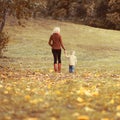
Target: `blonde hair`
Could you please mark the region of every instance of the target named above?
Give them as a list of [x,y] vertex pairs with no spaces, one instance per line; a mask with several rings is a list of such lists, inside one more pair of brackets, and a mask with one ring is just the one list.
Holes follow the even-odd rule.
[[60,33],[60,28],[59,27],[55,27],[53,30],[53,33]]

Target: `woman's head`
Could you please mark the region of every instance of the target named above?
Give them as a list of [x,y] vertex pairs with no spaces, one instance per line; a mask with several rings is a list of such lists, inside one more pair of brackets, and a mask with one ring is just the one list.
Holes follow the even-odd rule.
[[53,30],[53,33],[60,33],[60,28],[59,27],[55,27]]

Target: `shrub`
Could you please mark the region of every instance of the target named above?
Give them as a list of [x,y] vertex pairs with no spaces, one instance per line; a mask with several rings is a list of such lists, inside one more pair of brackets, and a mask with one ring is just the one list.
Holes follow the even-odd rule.
[[6,47],[9,41],[9,38],[7,34],[3,32],[1,33],[0,34],[0,57],[4,56],[3,55],[3,51]]

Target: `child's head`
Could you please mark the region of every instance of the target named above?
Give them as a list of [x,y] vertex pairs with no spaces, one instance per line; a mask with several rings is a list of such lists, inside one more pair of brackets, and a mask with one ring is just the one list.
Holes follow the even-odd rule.
[[75,55],[75,51],[73,49],[71,52],[71,55]]

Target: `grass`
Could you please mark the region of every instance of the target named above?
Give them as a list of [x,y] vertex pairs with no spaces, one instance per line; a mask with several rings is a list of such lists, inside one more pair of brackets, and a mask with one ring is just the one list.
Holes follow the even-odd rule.
[[[50,48],[48,45],[48,41],[54,27],[56,26],[60,26],[61,30],[61,34],[63,39],[63,42],[68,52],[73,49],[77,52],[76,53],[78,59],[78,63],[77,68],[78,70],[86,68],[95,69],[104,69],[119,70],[120,66],[120,60],[119,62],[120,57],[119,52],[120,54],[120,36],[119,31],[106,30],[102,29],[94,28],[86,26],[73,24],[71,23],[65,23],[57,21],[55,21],[40,19],[41,20],[27,22],[27,24],[25,28],[24,28],[17,26],[7,26],[6,29],[11,37],[11,41],[8,46],[8,50],[5,54],[5,56],[19,60],[23,65],[23,68],[28,67],[33,68],[41,69],[45,70],[51,69],[53,66],[53,60]],[[62,53],[63,71],[67,69],[68,63],[67,59],[65,57]],[[30,63],[31,64],[33,65],[30,67]]]
[[[41,20],[31,20],[27,22],[25,28],[15,25],[11,26],[8,22],[5,29],[11,37],[9,45],[8,43],[7,51],[3,54],[7,57],[0,59],[1,66],[0,69],[0,111],[0,119],[3,120],[119,120],[120,118],[120,63],[120,36],[119,31],[107,30],[81,25],[70,23],[61,22],[52,20],[39,19]],[[76,71],[73,75],[68,73],[68,61],[65,57],[63,52],[62,55],[62,74],[57,74],[53,72],[53,59],[49,45],[48,47],[48,42],[52,29],[56,26],[60,26],[61,30],[61,34],[63,39],[64,44],[68,52],[73,49],[76,51],[76,55],[78,60],[76,67]]]

